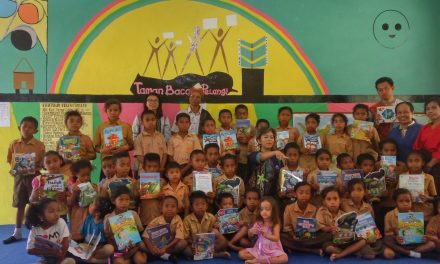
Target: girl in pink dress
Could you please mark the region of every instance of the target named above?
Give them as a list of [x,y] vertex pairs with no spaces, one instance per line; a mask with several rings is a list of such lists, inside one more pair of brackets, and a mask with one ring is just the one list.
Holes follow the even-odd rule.
[[257,219],[257,221],[248,232],[250,238],[257,236],[258,238],[253,248],[244,249],[239,251],[239,257],[245,261],[245,263],[266,263],[279,264],[288,262],[288,256],[283,250],[280,240],[280,227],[279,210],[275,200],[271,197],[264,197],[260,202],[259,209],[260,207],[260,214]]

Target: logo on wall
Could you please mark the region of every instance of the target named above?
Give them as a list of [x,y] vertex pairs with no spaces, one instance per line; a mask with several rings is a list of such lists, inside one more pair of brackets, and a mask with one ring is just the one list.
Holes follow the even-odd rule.
[[373,24],[373,33],[376,40],[379,44],[386,48],[393,49],[397,48],[401,46],[406,42],[409,37],[410,31],[410,26],[408,21],[405,15],[399,11],[395,10],[386,10],[377,15]]

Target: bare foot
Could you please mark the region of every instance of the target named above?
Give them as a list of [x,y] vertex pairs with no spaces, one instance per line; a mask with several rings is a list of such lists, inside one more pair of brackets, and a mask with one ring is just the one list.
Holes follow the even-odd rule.
[[229,252],[225,251],[222,252],[214,253],[214,258],[217,258],[230,259],[231,256]]
[[245,264],[253,264],[258,263],[258,260],[255,258],[251,260],[247,260],[246,259]]
[[334,261],[339,258],[339,255],[335,253],[333,253],[332,255],[331,253],[330,260],[333,261]]
[[328,253],[332,254],[335,253],[340,253],[341,251],[338,247],[332,246],[328,246],[325,251]]
[[324,251],[321,249],[318,250],[318,255],[321,257],[325,256],[324,255]]

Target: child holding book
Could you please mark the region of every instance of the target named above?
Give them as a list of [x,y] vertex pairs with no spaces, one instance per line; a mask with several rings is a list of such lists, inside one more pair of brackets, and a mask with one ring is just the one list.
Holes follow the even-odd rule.
[[[135,222],[135,226],[131,227],[137,232],[142,232],[144,229],[141,222],[138,214],[134,210],[130,210],[130,205],[132,202],[132,197],[130,189],[125,186],[119,186],[112,192],[111,196],[111,200],[115,207],[114,211],[106,215],[104,219],[104,229],[105,237],[114,248],[118,248],[114,235],[112,228],[111,229],[109,218],[126,212],[130,212]],[[122,264],[131,263],[131,259],[135,264],[146,263],[147,259],[147,255],[141,251],[146,249],[142,241],[134,245],[131,241],[124,241],[128,243],[128,244],[124,250],[115,251],[113,261],[113,263],[118,264]]]
[[202,150],[198,149],[191,151],[190,158],[190,163],[189,163],[191,167],[190,173],[185,176],[184,176],[182,181],[188,186],[190,190],[192,190],[193,178],[194,171],[195,172],[203,172],[207,171],[206,165],[207,163],[206,159],[205,154]]
[[338,155],[342,153],[347,153],[351,155],[353,152],[352,140],[351,139],[347,132],[348,119],[344,114],[340,113],[336,113],[332,116],[331,121],[332,126],[334,129],[334,133],[326,135],[326,143],[324,147],[329,150],[332,155],[332,162],[335,162]]
[[192,213],[186,216],[183,222],[184,226],[184,232],[188,245],[183,252],[187,259],[192,260],[195,252],[195,246],[194,241],[196,237],[196,234],[207,233],[214,233],[215,235],[214,258],[225,258],[230,259],[230,254],[226,250],[228,244],[226,240],[219,232],[215,227],[215,216],[208,212],[207,213],[208,205],[208,198],[204,192],[200,191],[193,191],[190,196],[190,205]]
[[[185,239],[183,224],[182,220],[178,214],[178,199],[174,196],[165,196],[161,201],[161,215],[153,219],[148,225],[142,236],[143,240],[147,247],[149,253],[159,257],[164,260],[174,262],[172,263],[177,263],[177,259],[176,255],[180,254],[187,246],[187,242]],[[164,225],[169,224],[170,239],[162,246],[164,247],[159,247],[152,239],[148,231],[158,226]]]
[[215,143],[219,144],[219,136],[217,132],[215,120],[212,118],[208,118],[202,121],[204,122],[200,124],[201,128],[201,134],[198,134],[198,139],[199,137],[200,144],[203,148],[205,147],[207,142],[205,141],[204,140],[204,135],[210,135],[216,138],[216,142]]
[[277,134],[278,133],[283,131],[287,131],[288,132],[288,136],[287,143],[291,142],[295,142],[298,140],[299,134],[298,130],[295,128],[290,126],[292,119],[293,112],[291,108],[287,106],[284,106],[278,109],[278,121],[279,125],[276,129]]
[[190,127],[190,116],[185,113],[179,113],[176,117],[176,125],[178,128],[178,132],[175,134],[173,134],[168,142],[167,148],[167,152],[170,161],[175,161],[181,166],[182,170],[182,175],[187,175],[190,171],[191,166],[190,159],[190,155],[193,150],[197,149],[201,149],[200,141],[195,134],[191,134],[188,132]]
[[[248,174],[249,176],[249,171],[247,166],[248,162],[248,154],[254,152],[248,150],[248,145],[251,139],[255,134],[255,128],[250,124],[250,134],[246,135],[239,133],[237,135],[237,140],[239,144],[238,153],[238,169],[237,173],[242,179],[246,181],[249,179]],[[240,104],[235,107],[234,114],[236,120],[243,120],[249,118],[249,113],[248,108],[245,104]]]
[[[98,189],[96,185],[90,182],[91,178],[91,174],[93,167],[89,160],[82,159],[71,165],[72,176],[73,175],[72,183],[69,187],[69,191],[67,199],[67,204],[69,209],[70,225],[71,236],[73,240],[78,240],[81,236],[81,228],[88,214],[89,210],[88,211],[89,204],[85,203],[87,201],[81,200],[81,190],[79,185],[87,183],[93,188],[95,192],[95,196],[97,196]],[[90,197],[87,199],[94,199],[94,197]]]
[[[340,231],[337,225],[336,220],[344,213],[341,209],[341,197],[340,190],[334,186],[330,186],[322,190],[321,194],[323,206],[318,209],[316,215],[318,230],[327,233],[334,234]],[[337,245],[331,241],[324,243],[323,248],[325,252],[331,255],[330,258],[331,261],[350,255],[361,250],[366,245],[366,241],[362,239],[349,242],[342,245]]]
[[[98,126],[96,132],[94,139],[95,151],[101,153],[101,160],[105,157],[114,155],[118,153],[129,151],[133,148],[133,138],[131,126],[125,122],[121,121],[119,117],[122,111],[122,105],[120,101],[116,99],[110,99],[105,102],[104,108],[108,118],[108,120]],[[104,133],[105,129],[110,127],[118,127],[117,129],[121,131],[122,135],[122,139],[118,138],[118,143],[113,144],[113,140],[107,137],[111,136]],[[120,142],[122,141],[122,145]]]
[[106,183],[106,181],[108,181],[115,176],[116,171],[115,168],[115,161],[113,157],[111,156],[107,156],[103,158],[101,164],[102,171],[102,175],[100,176],[104,176],[100,179],[99,185],[99,187],[100,193]]
[[108,258],[112,256],[114,251],[114,247],[110,244],[106,242],[108,242],[105,236],[104,229],[104,217],[109,214],[114,210],[114,206],[109,199],[101,197],[96,197],[94,201],[93,201],[88,208],[88,214],[85,220],[82,225],[80,237],[77,242],[83,242],[87,243],[97,236],[101,236],[97,246],[91,257],[87,261],[90,263],[108,263]]
[[[380,140],[379,135],[376,129],[372,126],[366,133],[368,140],[364,140],[358,139],[352,137],[353,157],[356,162],[358,156],[363,153],[368,153],[372,155],[376,158],[378,156],[376,151],[377,149],[377,145]],[[367,105],[363,104],[356,104],[353,109],[353,116],[354,120],[369,121],[369,110]],[[348,133],[350,136],[353,125],[348,125]]]
[[[59,213],[64,220],[67,220],[67,216],[68,212],[66,194],[68,178],[66,175],[61,174],[61,168],[64,164],[64,160],[58,152],[54,151],[49,151],[44,154],[43,161],[44,167],[48,173],[41,175],[35,177],[32,181],[32,192],[30,198],[30,202],[34,203],[46,197],[48,198],[55,199],[59,204]],[[56,174],[62,176],[62,186],[58,186],[56,187],[64,191],[45,190],[45,186],[48,181],[51,174]]]
[[[317,208],[313,205],[310,202],[313,195],[313,189],[311,185],[305,181],[295,184],[294,191],[296,198],[296,202],[287,206],[284,211],[283,232],[281,235],[281,240],[284,247],[291,251],[296,251],[313,253],[322,256],[323,252],[321,248],[323,242],[328,241],[331,237],[326,233],[321,232],[315,233],[314,237],[310,238],[301,237],[297,232],[297,224],[298,218],[315,218]],[[316,228],[316,221],[315,223],[315,230]]]
[[[38,131],[38,122],[34,117],[28,116],[22,119],[18,128],[20,132],[20,138],[12,141],[9,146],[7,156],[7,161],[11,166],[10,174],[14,177],[13,198],[12,206],[17,209],[15,227],[13,234],[2,242],[8,244],[16,242],[22,239],[22,233],[21,229],[23,221],[26,206],[29,202],[32,190],[32,181],[35,176],[38,175],[43,163],[43,156],[45,152],[45,147],[43,143],[35,138],[33,137]],[[26,166],[21,166],[18,168],[19,163],[15,162],[19,157],[24,155],[33,155],[33,162],[32,162]]]
[[258,236],[257,240],[253,248],[247,248],[239,251],[239,258],[245,260],[245,263],[288,263],[288,256],[283,250],[280,238],[281,222],[279,218],[279,210],[275,200],[271,197],[266,197],[261,200],[259,205],[260,211],[257,221],[248,232],[249,237]]
[[403,237],[399,236],[398,219],[399,213],[406,213],[411,212],[412,202],[412,197],[410,191],[402,188],[399,188],[395,190],[393,197],[395,200],[397,207],[393,210],[387,213],[385,217],[385,236],[383,242],[385,246],[384,251],[384,257],[387,259],[392,259],[398,256],[399,254],[415,258],[421,258],[421,253],[427,252],[432,250],[424,244],[419,244],[403,245],[404,241]]
[[[66,135],[60,138],[57,145],[57,152],[60,152],[60,149],[63,149],[67,146],[62,146],[63,138],[68,137],[77,137],[79,141],[78,151],[79,153],[79,157],[71,161],[75,161],[81,159],[93,160],[96,158],[96,154],[93,142],[89,136],[82,134],[80,130],[83,124],[83,120],[82,116],[79,111],[75,110],[70,110],[65,113],[64,123],[68,131]],[[64,155],[66,160],[71,160]]]
[[[317,129],[320,123],[320,116],[315,113],[311,113],[306,116],[305,121],[306,132],[302,135],[300,135],[297,142],[300,147],[301,152],[300,165],[301,167],[308,168],[313,171],[316,167],[315,154],[318,149],[323,148],[326,144],[325,137],[321,136],[317,131]],[[317,137],[314,143],[305,145],[304,139],[308,137],[307,135],[313,136]]]
[[426,242],[426,247],[430,249],[432,253],[434,253],[435,258],[439,259],[438,258],[440,251],[440,197],[436,197],[434,200],[434,205],[433,216],[428,223],[427,227],[426,225],[426,230],[424,239]]
[[217,194],[223,193],[225,192],[233,194],[233,204],[235,208],[241,207],[244,197],[245,191],[245,187],[244,182],[241,178],[236,175],[237,167],[237,159],[235,155],[227,154],[221,158],[221,163],[223,174],[219,177],[215,179],[215,190],[217,190]]
[[[148,153],[155,153],[159,155],[160,159],[160,171],[164,170],[167,159],[167,149],[165,137],[160,132],[156,130],[156,116],[154,112],[150,110],[146,110],[141,115],[143,127],[143,131],[138,135],[134,141],[134,156],[136,157],[137,163],[136,161],[135,171],[141,170],[139,165],[143,164],[143,160],[144,156]],[[137,177],[137,175],[134,176]]]
[[[259,189],[254,188],[248,188],[250,189],[246,190],[244,203],[245,207],[244,208],[240,210],[239,214],[241,223],[249,228],[253,226],[256,221],[258,214],[259,216],[259,211],[258,206],[261,198]],[[246,248],[246,245],[242,243],[241,245]]]
[[220,148],[217,144],[211,143],[204,146],[204,150],[207,162],[208,171],[212,173],[214,179],[222,175],[222,172],[220,164]]
[[44,198],[36,203],[31,204],[26,213],[26,226],[31,230],[29,234],[26,248],[29,255],[41,256],[40,263],[48,263],[53,264],[57,263],[64,264],[73,264],[76,262],[71,258],[66,258],[67,251],[69,246],[70,235],[68,227],[64,219],[60,218],[59,211],[59,206],[56,200],[48,198]]
[[173,196],[177,198],[178,202],[178,214],[182,217],[186,216],[189,211],[189,200],[190,192],[188,186],[181,181],[181,170],[179,164],[175,162],[169,162],[167,165],[165,174],[168,181],[169,182],[162,187],[162,191],[163,195],[168,196]]

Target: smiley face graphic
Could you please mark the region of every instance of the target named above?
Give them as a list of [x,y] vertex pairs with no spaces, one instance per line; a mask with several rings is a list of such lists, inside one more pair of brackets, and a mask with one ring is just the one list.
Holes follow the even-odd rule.
[[379,44],[386,48],[393,49],[402,46],[406,42],[409,37],[410,31],[410,26],[408,21],[404,14],[399,11],[395,10],[385,10],[376,16],[373,25],[373,33],[376,40]]

